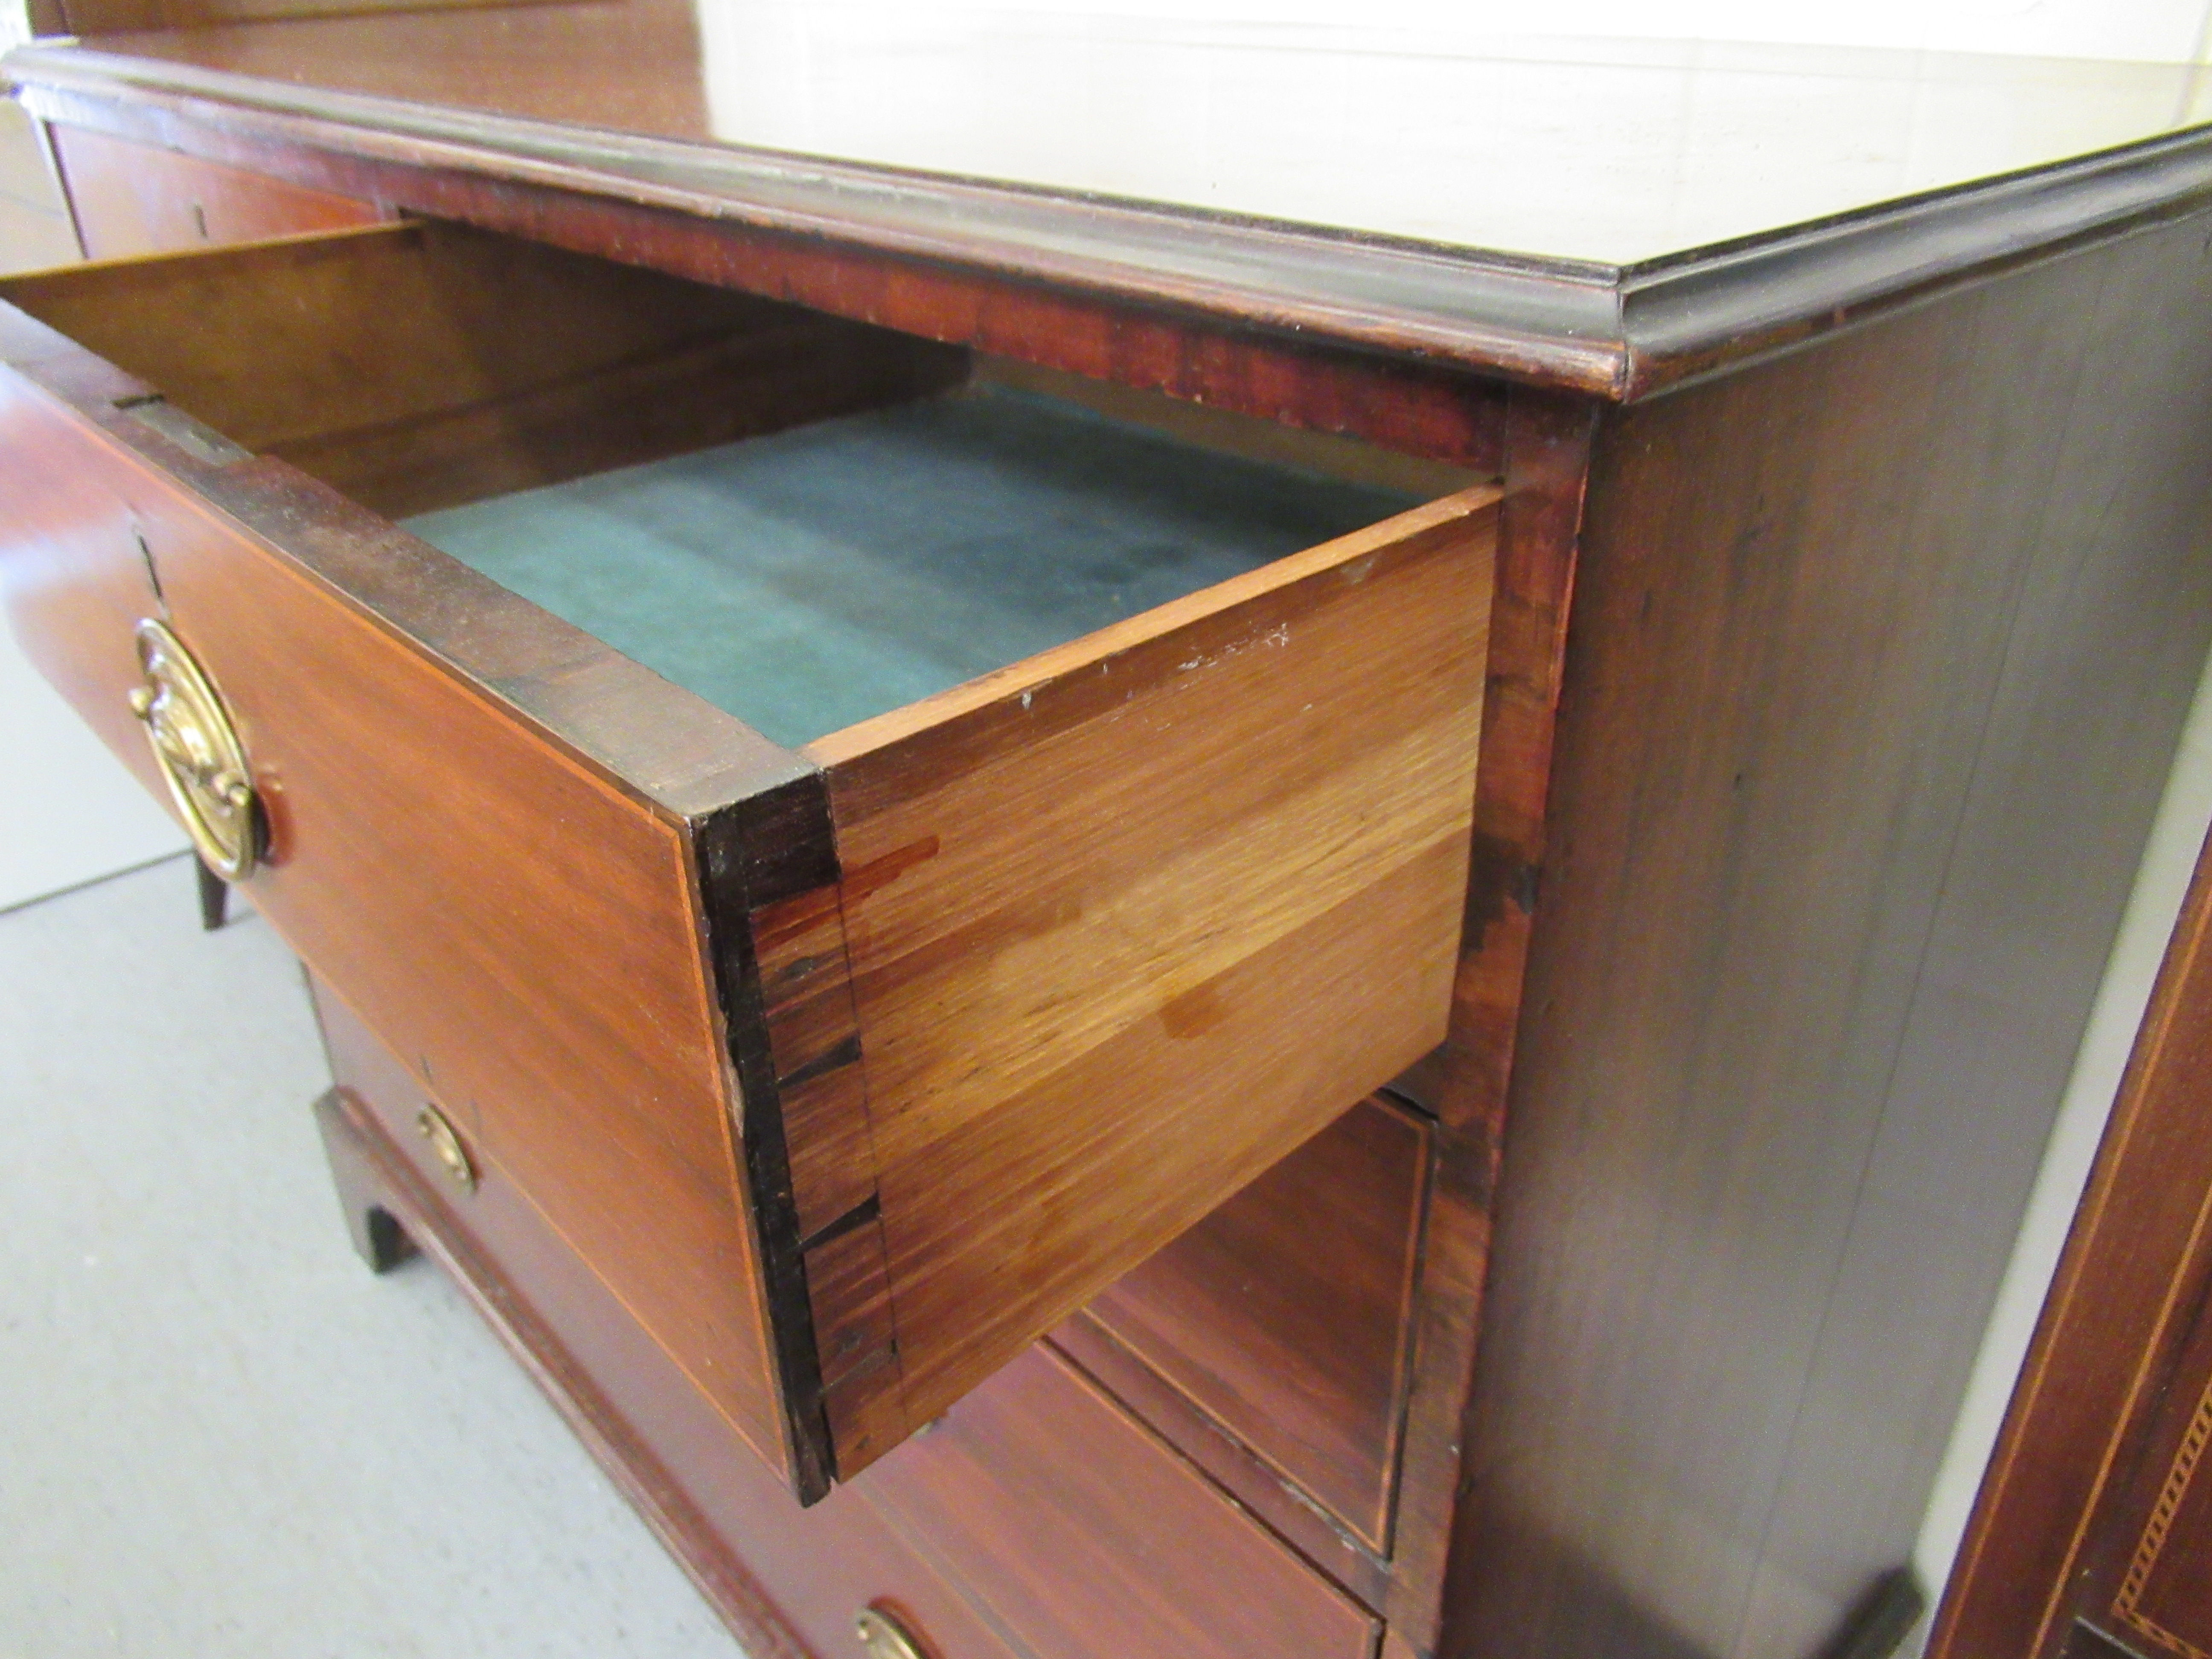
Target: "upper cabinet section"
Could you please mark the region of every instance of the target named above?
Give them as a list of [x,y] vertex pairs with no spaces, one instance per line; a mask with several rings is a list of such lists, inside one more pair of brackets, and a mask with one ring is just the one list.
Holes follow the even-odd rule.
[[788,0],[636,0],[628,4],[560,5],[337,18],[282,29],[208,28],[127,40],[130,53],[290,83],[678,141],[851,161],[1541,258],[1626,266],[2160,136],[2212,117],[2212,81],[2187,64],[1747,43],[1501,34],[1455,9],[1382,8],[1327,18],[1320,7],[1154,7],[1103,16],[1086,7],[960,3],[818,5]]

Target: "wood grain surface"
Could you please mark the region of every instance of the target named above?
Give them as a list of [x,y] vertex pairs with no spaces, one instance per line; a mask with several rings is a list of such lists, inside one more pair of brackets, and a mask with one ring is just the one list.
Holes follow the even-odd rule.
[[1465,922],[1448,1040],[1395,1085],[1438,1115],[1421,1279],[1414,1306],[1413,1354],[1388,1604],[1391,1640],[1408,1654],[1434,1650],[1448,1607],[1451,1529],[1473,1468],[1463,1417],[1479,1346],[1499,1163],[1528,954],[1540,902],[1553,746],[1597,407],[1586,400],[1516,388],[1506,411],[1504,491]]
[[345,1197],[386,1209],[459,1279],[757,1659],[829,1659],[850,1650],[852,1615],[864,1605],[888,1607],[937,1659],[1095,1659],[1134,1652],[1365,1656],[1374,1622],[1047,1350],[1035,1352],[861,1483],[801,1512],[704,1395],[491,1161],[483,1188],[466,1199],[425,1175],[379,1125],[405,1121],[417,1093],[411,1076],[339,1004],[321,1004],[338,1089],[325,1113],[344,1152]]
[[2212,342],[2199,325],[2212,292],[2197,221],[2041,268],[1613,419],[1600,432],[1582,538],[1540,890],[1510,1097],[1447,1650],[1468,1656],[1610,1651],[1745,1656],[1818,1648],[1873,1580],[1905,1560],[2132,878],[2212,628],[2206,489],[2212,479]]
[[808,747],[829,774],[908,1416],[925,1422],[1115,1277],[1174,1237],[1442,1037],[1465,878],[1496,491],[1449,497]]
[[[2212,1519],[2203,1513],[2206,1473],[2179,1466],[2212,1382],[2212,1332],[2203,1311],[2212,1271],[2212,1110],[2204,1086],[2212,1060],[2212,860],[2201,855],[1988,1470],[1928,1648],[1936,1659],[2007,1652],[2029,1658],[2064,1650],[2074,1618],[2089,1617],[2147,1653],[2212,1650],[2212,1612],[2203,1594],[2212,1577]],[[2172,1537],[2145,1542],[2153,1519]]]
[[173,623],[226,689],[270,808],[273,860],[252,881],[256,906],[371,1026],[400,1048],[426,1089],[465,1110],[507,1171],[700,1380],[765,1457],[781,1454],[773,1382],[765,1373],[751,1233],[740,1202],[718,1040],[698,943],[697,903],[684,829],[541,744],[504,709],[486,702],[226,526],[185,509],[157,510],[146,526]]
[[1026,1651],[1058,1659],[1121,1659],[1129,1655],[1177,1655],[1179,1659],[1245,1659],[1255,1654],[1292,1659],[1368,1659],[1379,1626],[1372,1615],[1321,1578],[1044,1346],[1019,1358],[855,1490],[946,1571]]
[[370,15],[403,10],[512,3],[514,0],[45,0],[55,12],[50,27],[39,31],[89,36],[143,30],[203,27],[222,24],[325,16]]
[[1058,288],[776,232],[590,189],[582,175],[499,179],[449,167],[448,158],[404,142],[351,152],[328,130],[329,147],[270,141],[253,123],[181,124],[143,99],[124,103],[33,89],[25,97],[54,120],[146,142],[179,143],[224,164],[629,264],[645,265],[728,289],[801,303],[827,313],[1321,432],[1346,434],[1495,477],[1503,386],[1425,362],[1382,360],[1370,352],[1319,345],[1320,335],[1285,335],[1159,303],[1107,300],[1084,288]]
[[134,641],[137,623],[159,609],[128,494],[74,489],[64,470],[75,449],[58,423],[65,418],[28,371],[70,376],[87,399],[98,403],[143,394],[144,386],[76,350],[70,343],[9,307],[0,306],[0,360],[24,368],[0,368],[0,453],[9,457],[8,488],[0,491],[0,533],[6,537],[0,575],[9,623],[24,654],[155,799],[167,798],[162,775],[124,693],[142,678]]
[[[1480,489],[1285,561],[825,741],[830,798],[787,755],[468,574],[84,354],[56,347],[54,360],[114,385],[87,393],[92,421],[173,473],[180,487],[141,508],[149,573],[179,566],[212,597],[167,603],[243,696],[239,713],[270,776],[276,919],[370,1025],[417,1054],[422,1083],[561,1225],[590,1216],[587,1255],[632,1295],[688,1309],[730,1272],[760,1297],[774,1409],[802,1498],[852,1475],[1442,1036],[1472,796],[1495,491]],[[40,276],[10,292],[193,395],[225,428],[329,459],[322,429],[384,431],[534,375],[573,382],[662,349],[671,331],[788,321],[791,309],[453,228],[402,225]],[[508,700],[567,738],[544,752],[632,801],[670,835],[662,875],[685,906],[696,880],[714,974],[697,985],[736,1066],[738,1135],[683,1129],[622,1096],[587,1109],[538,1088],[538,1057],[461,1053],[465,1027],[516,1028],[392,952],[421,919],[395,902],[374,948],[341,939],[356,882],[405,883],[389,824],[328,818],[367,787],[463,805],[478,850],[534,844],[528,822],[588,818],[514,787],[497,722]],[[963,367],[960,354],[830,321],[886,374],[781,398],[790,368],[725,387],[745,420],[793,419],[808,397],[897,393]],[[545,1028],[570,988],[534,969],[541,946],[460,904],[454,971],[536,1007]],[[375,374],[342,374],[376,336],[375,298],[415,284],[459,331]],[[653,1165],[617,1170],[572,1111],[647,1159],[673,1133],[675,1189],[656,1245]],[[665,1043],[642,1064],[661,1090],[716,1091],[718,1066]],[[665,902],[616,952],[660,960],[693,913]],[[507,313],[465,373],[436,366],[498,293]],[[314,577],[253,550],[258,530],[359,604],[313,605]],[[1326,1044],[1288,1042],[1299,1015],[1340,982]],[[472,694],[441,661],[499,690],[478,723],[445,732]],[[1085,1122],[1066,1109],[1111,1081],[1126,1105]],[[512,884],[550,892],[578,873],[541,859]],[[1371,1490],[1351,1524],[1376,1547],[1388,1502]],[[237,369],[235,349],[258,337],[275,391]],[[466,785],[444,785],[428,745],[465,763]],[[741,1211],[711,1187],[738,1167],[750,1199]],[[478,489],[503,477],[496,456],[453,474]],[[642,1290],[657,1246],[681,1258],[663,1285]],[[201,551],[226,522],[203,499],[242,522],[222,555]],[[749,1255],[727,1262],[731,1217],[743,1220]],[[606,915],[653,902],[617,884]],[[410,688],[361,698],[362,672]],[[719,1353],[734,1339],[702,1320],[698,1340]],[[652,1006],[692,988],[638,983]],[[382,757],[338,776],[355,743]],[[980,1231],[951,1224],[965,1206],[994,1218]],[[610,1206],[589,1195],[605,1180],[629,1195]],[[1145,813],[1100,811],[1132,790]],[[1390,1461],[1389,1432],[1355,1455]],[[643,1316],[666,1340],[675,1313]],[[55,339],[26,321],[34,355]]]
[[50,128],[56,163],[87,258],[103,260],[374,223],[393,216],[374,202],[287,182],[262,173],[80,128]]
[[1370,1097],[1091,1302],[1081,1319],[1097,1324],[1337,1519],[1374,1555],[1386,1556],[1411,1352],[1412,1314],[1430,1162],[1430,1125],[1389,1100]]
[[[307,184],[462,216],[460,179],[536,187],[547,228],[585,216],[586,198],[652,204],[675,237],[720,240],[737,224],[823,258],[778,263],[838,311],[830,267],[903,266],[899,279],[848,289],[846,303],[1024,289],[1106,300],[1066,311],[1070,339],[1116,312],[1172,311],[1219,337],[1255,334],[1483,373],[1609,399],[1636,400],[2076,246],[2126,236],[2195,210],[2212,190],[2212,137],[2174,122],[2185,70],[2158,74],[2138,119],[2104,126],[2096,117],[2121,106],[2106,65],[2054,64],[2003,99],[2002,75],[1969,78],[1952,119],[1988,136],[1917,186],[1867,179],[1860,156],[1910,149],[1924,162],[1937,129],[1899,131],[1893,112],[1942,103],[1947,77],[1905,54],[1784,52],[1757,75],[1744,125],[1774,164],[1750,194],[1692,167],[1656,185],[1648,154],[1698,142],[1690,132],[1622,123],[1583,75],[1624,88],[1686,70],[1637,49],[1605,63],[1519,62],[1566,78],[1528,108],[1581,112],[1566,125],[1501,113],[1481,90],[1438,96],[1432,77],[1501,67],[1455,47],[1422,64],[1423,92],[1363,123],[1342,104],[1365,67],[1405,48],[1403,37],[1343,50],[1332,117],[1386,149],[1393,175],[1438,167],[1417,218],[1428,228],[1465,212],[1454,235],[1382,234],[1335,170],[1340,194],[1285,213],[1304,174],[1262,143],[1264,197],[1197,211],[1154,160],[1216,142],[1197,131],[1124,156],[1102,179],[1041,189],[1084,145],[1022,143],[933,168],[928,141],[973,118],[956,100],[903,136],[863,125],[849,134],[866,160],[836,155],[834,104],[793,143],[732,144],[751,111],[711,107],[718,72],[684,3],[546,5],[148,34],[130,41],[32,46],[13,59],[41,117],[152,135]],[[913,52],[917,100],[939,88],[926,6],[869,46],[876,59]],[[1655,187],[1679,205],[1711,189],[1728,205],[1700,231],[1644,219]],[[1611,210],[1645,222],[1638,252],[1590,247],[1572,229]],[[1121,51],[1126,21],[1085,21],[1068,37],[1068,58]],[[1230,32],[1181,72],[1200,76],[1267,42]],[[1469,160],[1455,119],[1474,106],[1499,120],[1491,145]],[[1624,152],[1599,166],[1577,141],[1607,131]],[[1170,101],[1143,130],[1170,132],[1188,113]],[[1519,212],[1553,201],[1564,224],[1528,223]],[[1483,245],[1504,221],[1522,225],[1508,249]],[[2043,125],[2071,100],[2087,126]],[[1002,43],[969,38],[961,46],[972,63]],[[1704,66],[1702,91],[1729,78],[1718,63]],[[1282,70],[1262,59],[1243,70],[1259,80]],[[412,165],[418,181],[369,173]],[[767,74],[774,46],[744,58]],[[1779,106],[1823,112],[1793,123]],[[1204,201],[1212,167],[1189,182]]]
[[2200,1316],[2172,1371],[2158,1418],[2148,1428],[2131,1489],[2097,1543],[2104,1545],[2101,1579],[2118,1587],[2090,1601],[2083,1613],[2136,1649],[2165,1659],[2203,1659],[2212,1650],[2212,1469],[2204,1455],[2212,1440],[2212,1321]]

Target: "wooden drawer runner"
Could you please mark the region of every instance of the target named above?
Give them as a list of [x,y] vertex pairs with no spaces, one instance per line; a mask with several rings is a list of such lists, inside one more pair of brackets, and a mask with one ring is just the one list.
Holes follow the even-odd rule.
[[[708,1538],[681,1531],[695,1509],[721,1539],[739,1540],[744,1571],[823,1659],[854,1650],[851,1622],[862,1607],[881,1607],[925,1643],[932,1659],[1117,1659],[1137,1653],[1187,1659],[1364,1659],[1372,1650],[1376,1623],[1047,1347],[1030,1349],[855,1486],[801,1514],[665,1352],[648,1346],[604,1283],[515,1193],[488,1152],[482,1204],[411,1209],[402,1219],[455,1268],[509,1339],[541,1344],[524,1357],[604,1456],[612,1439],[628,1442],[612,1472],[631,1481],[644,1469],[663,1486],[636,1494],[708,1593],[745,1620],[744,1587],[729,1585]],[[319,982],[316,1000],[339,1091],[382,1131],[381,1150],[408,1163],[426,1189],[447,1178],[415,1133],[414,1116],[426,1097],[399,1061]]]
[[[561,544],[639,474],[606,470],[696,453],[740,471],[884,433],[923,470],[884,482],[884,513],[932,490],[931,459],[980,444],[988,475],[1030,422],[1162,469],[1158,501],[1233,527],[1322,488],[1288,473],[1217,489],[1253,463],[1096,428],[1098,417],[960,391],[963,353],[786,307],[455,228],[411,224],[54,273],[9,282],[3,348],[9,607],[28,653],[153,787],[161,783],[128,702],[147,687],[133,635],[159,617],[206,670],[242,742],[265,833],[253,900],[624,1300],[804,1499],[860,1471],[1441,1038],[1459,939],[1498,492],[1478,486],[1257,563],[944,690],[786,747],[377,515],[447,511],[592,474],[592,507],[522,544]],[[808,499],[865,540],[872,511],[850,465]],[[988,591],[1030,564],[1058,508],[1030,521]],[[594,590],[617,614],[651,585],[626,564]],[[1075,473],[1101,489],[1128,484],[1120,464]],[[1138,566],[1181,544],[1135,535]],[[953,501],[902,520],[924,535]],[[896,407],[865,428],[828,418]]]

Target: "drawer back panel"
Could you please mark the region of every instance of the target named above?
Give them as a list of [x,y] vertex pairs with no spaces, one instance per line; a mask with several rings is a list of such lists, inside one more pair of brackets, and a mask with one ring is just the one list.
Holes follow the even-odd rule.
[[26,276],[0,283],[0,295],[134,376],[244,448],[286,459],[379,514],[402,517],[702,448],[911,396],[957,381],[966,374],[966,352],[768,301],[449,223],[420,221]]

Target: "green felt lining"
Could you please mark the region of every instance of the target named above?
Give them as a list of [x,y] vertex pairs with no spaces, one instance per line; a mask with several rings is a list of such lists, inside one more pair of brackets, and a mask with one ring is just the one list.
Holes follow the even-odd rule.
[[1219,454],[1035,393],[978,388],[419,516],[407,524],[420,537],[789,746],[919,699],[1406,508],[1412,496]]

